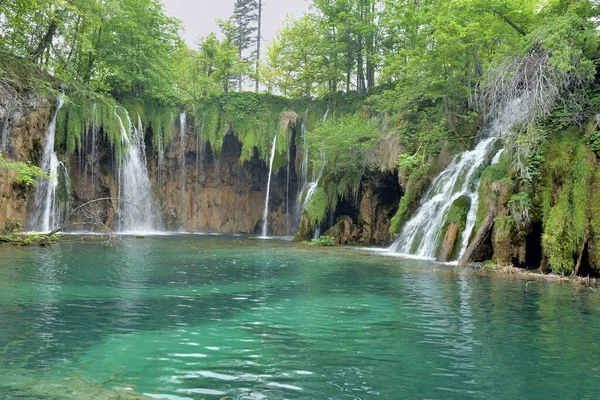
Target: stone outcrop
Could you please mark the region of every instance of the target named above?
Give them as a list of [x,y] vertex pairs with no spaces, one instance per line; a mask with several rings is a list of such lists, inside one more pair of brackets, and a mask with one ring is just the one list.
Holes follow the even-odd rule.
[[[342,217],[345,222],[347,217],[352,223],[352,232],[349,238],[345,241],[349,243],[358,243],[380,245],[389,244],[393,239],[389,231],[391,220],[398,206],[399,201],[402,195],[402,191],[399,185],[396,171],[367,171],[363,177],[357,196],[344,199],[338,204],[334,214],[335,221],[339,222]],[[334,225],[330,223],[323,228],[328,229]]]
[[323,234],[334,238],[335,244],[339,244],[346,245],[351,243],[354,241],[353,230],[353,223],[352,219],[348,216],[342,216],[337,219],[336,224]]
[[450,260],[452,256],[458,236],[459,230],[459,226],[456,222],[452,221],[448,225],[445,232],[440,250],[440,254],[438,260],[442,262],[446,262]]
[[[31,162],[38,165],[41,157],[44,135],[51,117],[52,105],[50,101],[45,98],[30,97],[16,104],[9,99],[0,98],[0,130],[5,136],[5,147],[1,150],[6,161]],[[28,214],[28,199],[32,192],[32,188],[18,182],[16,174],[12,171],[0,170],[0,231],[14,222],[25,222]]]

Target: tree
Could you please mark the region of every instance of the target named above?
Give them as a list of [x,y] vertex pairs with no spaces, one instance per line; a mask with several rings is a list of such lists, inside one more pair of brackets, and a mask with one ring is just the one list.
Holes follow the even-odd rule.
[[266,73],[271,81],[268,85],[277,87],[284,95],[310,97],[318,83],[317,78],[319,72],[321,56],[319,52],[320,39],[317,33],[315,18],[307,15],[298,20],[288,18],[280,29],[277,36],[267,48],[267,58],[264,69],[270,72]]
[[[232,18],[235,28],[235,37],[234,42],[238,49],[238,55],[240,60],[248,61],[257,56],[254,50],[248,55],[247,51],[254,46],[257,38],[258,4],[256,0],[236,0]],[[242,91],[242,84],[243,78],[241,74],[238,79],[238,90]]]
[[261,45],[262,23],[262,17],[263,7],[262,0],[258,0],[258,18],[257,37],[256,44],[257,48],[256,53],[256,58],[255,75],[256,73],[255,82],[255,92],[258,93],[259,91],[260,80],[259,71],[260,62],[261,54]]

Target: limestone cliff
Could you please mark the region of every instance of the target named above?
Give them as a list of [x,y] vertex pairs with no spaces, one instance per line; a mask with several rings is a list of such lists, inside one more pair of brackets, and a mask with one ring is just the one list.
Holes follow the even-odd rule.
[[[32,95],[23,95],[18,94],[18,100],[11,96],[0,96],[0,129],[3,145],[0,150],[6,160],[13,161],[39,163],[44,135],[49,122],[52,109],[52,104],[48,99]],[[16,180],[16,173],[0,170],[0,229],[4,229],[14,221],[19,222],[25,222],[28,212],[28,197],[32,190]]]
[[[148,146],[146,150],[148,156],[149,172],[152,188],[165,230],[181,232],[248,233],[257,233],[261,230],[269,168],[256,154],[249,162],[241,164],[239,160],[243,146],[232,133],[225,135],[221,155],[215,155],[209,145],[203,142],[188,124],[183,141],[174,139],[161,157]],[[84,143],[83,152],[72,156],[69,161],[73,208],[93,199],[106,198],[119,198],[117,168],[112,151],[100,151],[94,156]],[[289,235],[294,229],[290,218],[292,205],[297,188],[297,179],[293,163],[289,168],[284,167],[273,175],[271,185],[269,223],[269,235]],[[103,204],[104,223],[108,226],[115,226],[115,210],[119,208],[116,202],[107,200]],[[109,145],[99,136],[98,149],[110,149]],[[81,221],[84,217],[74,216],[75,220]],[[173,134],[179,138],[180,133],[178,129]]]

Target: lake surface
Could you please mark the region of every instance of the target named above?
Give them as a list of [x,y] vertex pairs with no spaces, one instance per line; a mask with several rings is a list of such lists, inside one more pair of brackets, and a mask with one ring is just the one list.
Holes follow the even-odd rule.
[[600,394],[600,291],[567,283],[523,280],[500,275],[482,275],[428,262],[384,257],[348,248],[323,249],[306,247],[279,240],[251,240],[247,238],[187,235],[118,240],[106,244],[104,238],[66,237],[62,243],[48,248],[0,247],[0,399],[89,399],[137,398],[137,394],[166,399],[437,399],[598,398]]

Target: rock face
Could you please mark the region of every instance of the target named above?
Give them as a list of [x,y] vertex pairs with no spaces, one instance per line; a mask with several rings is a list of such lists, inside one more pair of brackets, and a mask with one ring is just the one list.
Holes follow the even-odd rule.
[[349,218],[352,222],[352,228],[351,239],[346,242],[383,245],[390,243],[393,239],[389,231],[392,218],[397,209],[402,193],[396,172],[383,171],[369,171],[364,176],[357,196],[345,199],[339,203],[335,212],[336,221],[340,221],[340,217]]
[[353,223],[352,219],[348,216],[339,217],[335,225],[323,234],[326,236],[334,237],[335,244],[340,244],[344,245],[349,244],[353,242]]
[[[221,154],[217,157],[209,147],[202,143],[200,152],[196,152],[195,137],[186,141],[186,167],[183,174],[179,168],[181,162],[178,150],[167,152],[162,168],[161,179],[158,179],[158,166],[155,159],[151,164],[151,179],[157,184],[155,193],[165,216],[167,229],[206,232],[237,233],[259,233],[262,226],[269,167],[256,154],[251,161],[242,165],[238,162],[243,147],[233,134],[225,136]],[[296,177],[292,166],[289,181],[285,168],[274,174],[271,182],[269,222],[268,235],[288,235],[287,206],[294,200],[287,195],[296,192]]]
[[[39,165],[43,143],[43,138],[51,116],[52,106],[49,100],[44,98],[30,97],[23,102],[19,102],[16,106],[7,99],[0,98],[0,131],[5,137],[4,149],[0,149],[6,161],[32,162]],[[17,181],[15,173],[0,169],[0,231],[14,222],[25,222],[28,214],[28,198],[33,193],[32,189]]]
[[[155,199],[161,214],[164,229],[168,231],[234,233],[259,233],[262,227],[269,168],[256,152],[251,162],[239,164],[242,145],[233,134],[226,134],[220,156],[216,155],[207,144],[200,141],[188,125],[182,151],[180,141],[175,138],[166,150],[161,163],[158,156],[150,147],[146,146],[149,168],[149,173]],[[118,178],[113,154],[105,150],[93,160],[83,155],[74,154],[69,163],[72,193],[72,205],[76,207],[92,199],[118,197]],[[285,167],[273,174],[271,184],[268,235],[289,235],[295,229],[290,222],[290,208],[294,201],[297,183],[294,165],[290,165],[289,172]],[[108,226],[115,226],[117,204],[107,200],[103,204],[104,223]],[[92,175],[94,161],[99,164],[96,175]],[[107,143],[100,142],[99,148],[110,148]],[[174,137],[179,137],[179,130],[174,130]],[[180,155],[184,153],[185,161]],[[294,154],[290,159],[296,159]],[[146,143],[150,141],[147,136]]]
[[[242,145],[233,133],[226,135],[220,153],[216,154],[208,145],[200,140],[189,122],[182,142],[178,128],[174,129],[172,142],[161,157],[149,146],[151,132],[146,132],[145,140],[149,175],[154,195],[166,231],[235,233],[259,233],[262,227],[269,168],[256,151],[252,159],[242,165],[239,161]],[[342,200],[327,220],[330,225],[321,227],[322,232],[339,219],[342,234],[339,238],[339,243],[355,243],[384,244],[390,242],[389,225],[402,193],[396,172],[373,171],[366,173],[355,197]],[[92,204],[94,211],[103,224],[113,229],[117,226],[119,189],[118,180],[118,163],[112,148],[100,130],[92,139],[90,132],[82,133],[82,148],[66,159],[59,155],[69,172],[71,209],[75,209],[90,201],[105,199]],[[3,119],[3,124],[10,132],[5,158],[16,161],[31,161],[39,164],[44,135],[54,107],[48,99],[40,99],[15,114],[20,118]],[[300,158],[293,143],[287,158],[291,162],[272,175],[268,225],[268,235],[293,235],[298,229],[294,222],[298,181],[296,164]],[[0,177],[0,230],[11,220],[27,222],[31,189],[16,183],[13,173],[1,172]],[[82,223],[72,229],[83,230],[94,228],[88,212],[79,212],[70,216],[69,223]],[[311,228],[307,239],[311,239],[313,232]]]

